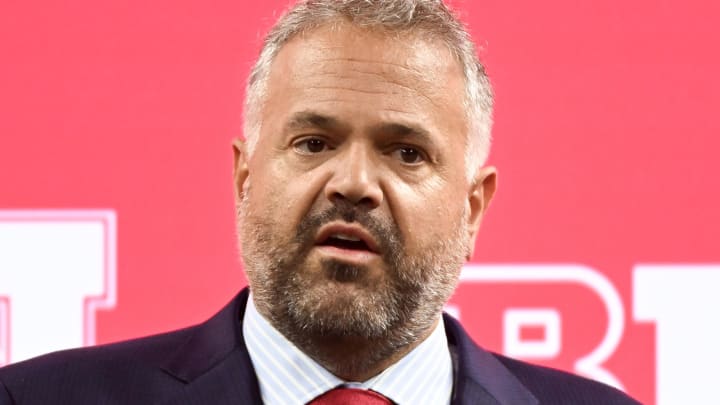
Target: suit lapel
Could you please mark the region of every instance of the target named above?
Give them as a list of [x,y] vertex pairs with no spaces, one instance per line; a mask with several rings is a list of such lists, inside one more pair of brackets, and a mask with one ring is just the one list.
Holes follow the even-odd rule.
[[247,354],[236,349],[220,363],[204,374],[198,377],[185,386],[179,394],[173,397],[168,401],[161,403],[165,405],[199,405],[262,404],[256,378],[252,367],[248,365]]
[[448,315],[444,315],[445,328],[452,355],[455,372],[455,378],[452,401],[452,405],[538,405],[538,401],[513,374],[490,353],[477,346],[457,321]]
[[186,383],[180,392],[169,400],[161,403],[166,405],[179,404],[261,404],[259,386],[242,335],[242,319],[249,293],[247,287],[228,305],[206,322],[196,327],[187,339],[161,367],[169,374]]
[[[159,404],[165,405],[244,404],[261,404],[260,389],[242,335],[242,319],[249,293],[247,287],[228,305],[206,322],[193,328],[187,339],[161,367],[169,374],[186,383],[179,392]],[[539,401],[494,356],[476,345],[455,319],[445,315],[444,320],[448,341],[450,345],[455,371],[452,405],[537,405]]]

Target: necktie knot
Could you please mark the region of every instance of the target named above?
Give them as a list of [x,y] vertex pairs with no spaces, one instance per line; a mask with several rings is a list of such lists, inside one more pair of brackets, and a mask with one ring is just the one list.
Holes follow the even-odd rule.
[[329,391],[319,396],[310,402],[308,405],[391,405],[392,403],[388,398],[374,391],[352,388],[339,387]]

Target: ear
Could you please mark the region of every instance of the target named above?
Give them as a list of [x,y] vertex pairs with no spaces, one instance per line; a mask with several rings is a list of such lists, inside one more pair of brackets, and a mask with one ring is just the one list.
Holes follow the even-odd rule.
[[247,185],[247,179],[249,171],[248,167],[247,144],[242,139],[235,139],[232,143],[234,159],[234,186],[236,203],[239,203],[242,199],[245,193]]
[[474,254],[475,241],[482,219],[495,193],[497,185],[497,171],[495,167],[489,166],[479,170],[472,182],[468,197],[469,213],[468,227],[469,241],[468,251],[466,259],[470,260]]

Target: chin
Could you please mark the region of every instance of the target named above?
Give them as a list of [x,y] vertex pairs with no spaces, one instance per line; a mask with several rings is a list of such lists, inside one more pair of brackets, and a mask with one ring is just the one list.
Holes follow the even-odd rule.
[[329,280],[322,285],[316,284],[293,295],[288,310],[294,324],[301,329],[316,335],[335,336],[354,336],[366,338],[377,338],[382,336],[398,321],[399,313],[396,302],[386,290],[377,285],[370,289],[364,283],[344,281]]
[[377,284],[378,280],[373,283],[373,275],[379,273],[372,268],[368,266],[348,263],[336,260],[326,260],[321,263],[323,273],[328,280],[334,281],[338,284],[343,285],[355,285],[369,287],[373,284]]

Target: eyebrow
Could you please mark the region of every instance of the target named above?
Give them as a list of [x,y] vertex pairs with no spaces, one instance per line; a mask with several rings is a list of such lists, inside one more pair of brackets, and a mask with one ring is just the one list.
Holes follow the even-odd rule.
[[290,132],[315,128],[331,131],[350,132],[350,129],[348,125],[344,124],[337,119],[333,117],[309,111],[304,111],[293,114],[285,126],[286,131]]
[[390,123],[380,124],[372,127],[371,132],[387,135],[396,138],[415,138],[421,143],[429,145],[433,145],[435,143],[431,134],[428,130],[420,126],[410,124]]
[[[335,132],[344,133],[350,133],[353,128],[334,117],[312,111],[302,111],[292,115],[290,119],[285,126],[286,132],[293,132],[311,129],[318,129]],[[419,125],[391,122],[393,123],[382,123],[375,125],[370,128],[370,133],[388,136],[392,138],[415,138],[418,142],[428,145],[436,144],[430,131]]]

